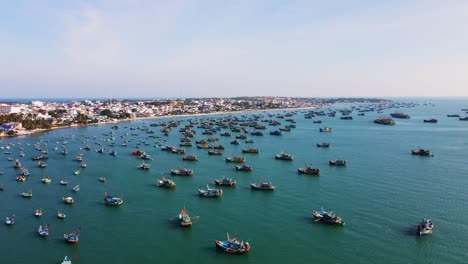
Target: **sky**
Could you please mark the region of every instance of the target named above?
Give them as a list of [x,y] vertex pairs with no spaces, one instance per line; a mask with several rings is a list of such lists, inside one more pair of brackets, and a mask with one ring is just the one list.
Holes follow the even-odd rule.
[[308,0],[302,1],[258,0],[235,1],[223,0],[186,1],[170,0],[96,0],[92,1],[54,0],[0,0],[0,98],[135,98],[265,96],[322,97],[468,96],[468,1],[412,0],[340,0]]

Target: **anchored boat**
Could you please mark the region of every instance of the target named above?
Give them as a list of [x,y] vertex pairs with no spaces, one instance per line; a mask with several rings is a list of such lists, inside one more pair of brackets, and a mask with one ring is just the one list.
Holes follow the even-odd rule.
[[217,247],[218,248],[228,253],[237,254],[242,254],[248,252],[250,249],[250,244],[247,242],[237,240],[238,236],[233,237],[235,238],[230,238],[229,234],[227,232],[227,237],[225,241],[218,240],[214,240],[215,243]]

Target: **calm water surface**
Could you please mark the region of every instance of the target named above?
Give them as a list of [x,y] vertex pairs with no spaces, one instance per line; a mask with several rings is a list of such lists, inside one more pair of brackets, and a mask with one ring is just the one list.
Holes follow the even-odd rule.
[[[112,141],[110,125],[58,130],[40,135],[0,140],[1,147],[13,143],[10,155],[0,153],[0,166],[5,172],[0,181],[6,188],[0,195],[0,218],[16,214],[16,224],[12,226],[0,225],[1,263],[59,263],[64,255],[73,256],[73,263],[181,263],[187,261],[209,263],[303,263],[312,261],[320,263],[468,263],[468,123],[445,117],[450,113],[464,114],[459,109],[468,107],[468,99],[427,99],[436,106],[422,104],[413,108],[387,109],[381,114],[370,112],[363,116],[352,113],[354,120],[341,120],[337,117],[316,117],[324,122],[316,125],[299,110],[294,117],[298,127],[280,136],[247,136],[256,143],[235,146],[228,143],[233,139],[215,135],[226,148],[224,156],[208,156],[207,151],[194,147],[185,149],[199,157],[199,162],[183,162],[180,155],[162,151],[154,144],[179,145],[180,134],[175,127],[168,137],[151,138],[143,131],[130,129],[168,120],[161,119],[120,123]],[[215,249],[213,239],[224,239],[227,231],[252,244],[252,251],[242,256],[228,255]],[[224,188],[224,195],[219,199],[199,198],[197,189],[224,176],[234,177],[238,184],[233,188]],[[191,167],[195,172],[194,177],[171,177],[178,184],[174,190],[160,189],[154,186],[155,180],[178,166]],[[311,209],[332,208],[347,223],[342,228],[313,223]],[[245,154],[248,164],[254,167],[253,172],[236,172],[233,164],[224,162],[225,155],[240,154],[242,148],[253,146],[261,149],[258,155]],[[182,229],[169,219],[177,215],[185,205],[192,216],[201,216],[191,229]],[[396,111],[402,111],[411,115],[411,120],[397,119],[396,126],[380,126],[372,122],[376,117]],[[41,154],[32,146],[41,139],[47,141],[49,153],[48,168],[40,169],[30,157]],[[137,144],[153,158],[150,171],[141,171],[136,168],[142,161],[129,154]],[[423,217],[430,217],[437,228],[431,236],[417,237],[414,229]],[[6,158],[10,156],[21,161],[31,174],[25,183],[16,183],[15,178],[19,173]],[[251,191],[249,184],[259,179],[270,181],[278,187],[274,192]],[[125,203],[118,208],[103,205],[103,192],[125,198]],[[82,226],[79,245],[65,244],[62,235]],[[321,176],[297,175],[297,169],[306,163],[321,168]],[[435,157],[411,156],[410,150],[417,147],[430,148]],[[72,174],[80,166],[73,158],[81,152],[88,166],[77,176]],[[49,238],[40,238],[36,233],[38,225],[51,224]],[[293,162],[275,160],[274,155],[283,151],[294,154]],[[347,159],[347,167],[332,167],[327,164],[330,159]],[[62,196],[74,196],[75,204],[69,207],[61,202]],[[62,136],[67,142],[68,156],[60,155]],[[34,196],[31,200],[19,197],[19,193],[32,189]],[[331,142],[330,149],[316,148],[316,142]],[[38,219],[33,216],[34,208],[42,208],[45,214]],[[118,154],[115,158],[107,153],[113,141]],[[320,133],[318,127],[332,126],[332,133]],[[67,214],[66,220],[58,220],[55,213],[59,210]],[[438,124],[423,123],[424,118],[438,118]],[[53,178],[52,184],[42,184],[40,179],[46,176]],[[196,129],[195,139],[209,138]],[[106,149],[105,154],[97,154],[98,143]],[[76,183],[82,186],[76,194],[70,190]],[[69,186],[60,186],[59,179],[69,180]],[[149,127],[157,135],[161,135],[160,127]],[[26,156],[19,158],[19,148],[24,148]],[[108,179],[104,184],[97,181],[102,175]],[[87,144],[91,145],[92,151],[82,149]],[[122,146],[123,141],[131,139],[127,147]],[[269,119],[268,112],[259,112]],[[333,108],[344,108],[348,105],[340,105]],[[266,134],[275,127],[267,127]],[[277,119],[285,125],[284,119]]]

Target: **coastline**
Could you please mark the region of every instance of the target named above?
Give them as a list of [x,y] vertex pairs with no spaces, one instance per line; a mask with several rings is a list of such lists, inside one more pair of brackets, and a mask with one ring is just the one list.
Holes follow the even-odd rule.
[[25,131],[21,133],[17,133],[14,135],[0,134],[0,140],[6,138],[12,138],[32,135],[44,132],[53,131],[53,130],[69,128],[78,128],[82,127],[102,125],[119,123],[136,121],[169,118],[185,118],[195,116],[197,117],[200,116],[225,115],[258,112],[283,111],[303,110],[320,108],[317,106],[311,106],[309,107],[283,108],[261,109],[234,111],[207,113],[187,114],[175,115],[154,116],[150,117],[142,117],[127,119],[114,120],[107,122],[96,123],[79,125],[75,124],[68,126],[59,126],[53,127],[49,129],[37,129],[33,130]]

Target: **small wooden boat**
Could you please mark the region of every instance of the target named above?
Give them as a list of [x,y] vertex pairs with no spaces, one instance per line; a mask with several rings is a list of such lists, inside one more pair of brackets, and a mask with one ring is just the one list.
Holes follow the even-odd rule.
[[64,239],[69,243],[74,243],[74,244],[78,243],[79,239],[79,233],[82,229],[80,226],[78,229],[73,232],[68,234],[64,234]]
[[323,143],[317,143],[317,147],[327,148],[330,147],[330,144],[326,142],[321,142]]
[[230,238],[229,234],[227,232],[227,238],[225,241],[215,240],[214,241],[217,247],[218,248],[228,253],[235,254],[242,254],[248,252],[250,249],[250,244],[247,242],[242,241],[238,241],[237,236],[233,238]]
[[72,189],[72,191],[77,192],[80,190],[80,185],[79,184],[75,185]]
[[72,204],[74,203],[74,199],[71,197],[62,197],[62,201],[66,204]]
[[150,169],[150,165],[143,162],[144,163],[142,163],[138,166],[136,167],[142,170],[148,170]]
[[321,212],[314,210],[312,212],[314,218],[314,222],[318,222],[335,225],[344,225],[345,223],[342,219],[334,214],[331,210],[327,211],[323,210],[323,207]]
[[233,140],[229,143],[235,145],[239,145],[240,143],[241,142],[237,139]]
[[157,181],[156,183],[158,187],[167,188],[174,188],[176,186],[175,182],[169,179],[168,179],[164,176],[163,175],[162,179],[157,179]]
[[20,175],[16,177],[16,181],[21,182],[25,182],[26,181],[26,177],[22,175]]
[[215,179],[214,181],[216,185],[225,186],[232,186],[236,185],[236,181],[235,181],[231,178],[224,177],[223,179],[219,180],[220,179]]
[[319,128],[319,131],[322,132],[330,132],[333,130],[329,127],[325,127],[323,128]]
[[106,178],[104,177],[100,177],[99,180],[101,182],[105,182],[106,180]]
[[256,190],[273,190],[277,187],[273,185],[272,184],[271,182],[267,182],[259,181],[259,183],[250,183],[251,189]]
[[68,181],[62,180],[60,180],[60,184],[63,185],[68,185]]
[[48,166],[47,165],[43,160],[40,160],[38,163],[38,167],[40,168],[44,168]]
[[223,150],[217,149],[213,149],[215,150],[209,150],[208,153],[210,155],[221,155],[223,154]]
[[235,166],[236,170],[241,171],[252,171],[252,167],[248,165],[244,164],[240,165],[237,165]]
[[330,165],[337,166],[346,166],[347,162],[346,160],[330,160],[329,163]]
[[5,220],[5,224],[8,225],[13,225],[15,222],[15,218],[14,218],[15,216],[14,215],[10,217],[6,217]]
[[239,156],[233,156],[231,157],[227,157],[225,158],[226,162],[240,163],[245,162],[246,158],[245,160],[245,157]]
[[412,155],[427,156],[433,156],[431,150],[427,149],[424,149],[420,148],[418,149],[412,149],[411,152]]
[[283,153],[279,154],[277,154],[275,155],[275,159],[284,160],[292,161],[294,158],[295,157],[291,154]]
[[71,259],[67,256],[66,255],[61,263],[62,264],[72,264],[72,263]]
[[207,184],[207,188],[206,190],[200,189],[198,189],[198,192],[200,196],[205,197],[218,197],[222,196],[223,192],[222,190],[218,189],[214,189],[210,188]]
[[81,168],[86,168],[87,166],[87,165],[84,161],[80,163],[82,164],[81,165],[80,164]]
[[198,159],[196,155],[186,155],[182,157],[183,160],[188,161],[198,161]]
[[20,193],[21,196],[25,198],[32,198],[32,190],[27,191],[29,192],[24,192]]
[[180,225],[183,227],[188,227],[192,226],[192,222],[190,217],[187,212],[185,206],[182,211],[180,213],[178,217],[179,219]]
[[243,149],[242,152],[244,153],[257,154],[259,153],[259,149],[257,148],[251,148],[247,149]]
[[48,236],[49,234],[49,229],[50,225],[48,223],[47,225],[43,227],[42,225],[39,226],[38,231],[39,236],[44,237]]
[[66,214],[65,214],[62,212],[58,211],[57,213],[57,217],[60,219],[62,219],[66,218]]
[[36,209],[34,215],[34,216],[38,217],[42,216],[43,213],[41,209]]
[[109,151],[109,155],[114,156],[118,155],[117,154],[117,152],[115,150],[111,149]]
[[171,169],[171,173],[172,175],[183,176],[192,176],[193,174],[193,170],[185,168],[180,168],[179,166],[179,169]]
[[428,218],[424,218],[421,223],[417,226],[417,231],[420,236],[430,234],[432,234],[434,226],[434,225],[430,219]]
[[320,169],[318,168],[313,168],[310,166],[306,164],[305,167],[306,168],[298,168],[298,173],[300,174],[315,175],[319,175],[320,173]]
[[47,184],[51,183],[52,179],[50,177],[46,177],[41,179],[42,183]]
[[114,197],[110,196],[106,191],[104,195],[104,200],[107,205],[115,206],[119,206],[119,205],[123,204],[124,200],[122,198]]

